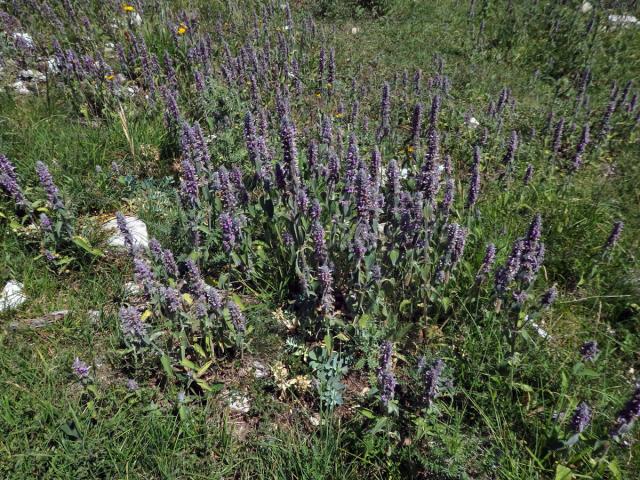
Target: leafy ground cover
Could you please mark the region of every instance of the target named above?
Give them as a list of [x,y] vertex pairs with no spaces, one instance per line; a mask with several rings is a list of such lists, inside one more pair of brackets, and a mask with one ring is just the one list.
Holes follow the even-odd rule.
[[[635,422],[640,415],[638,246],[640,239],[637,78],[640,46],[634,2],[391,1],[387,2],[90,2],[26,0],[0,3],[0,84],[0,244],[0,287],[12,279],[23,284],[27,302],[0,312],[0,472],[3,478],[344,478],[634,478],[640,469]],[[151,240],[140,242],[129,221],[134,216],[145,222]]]

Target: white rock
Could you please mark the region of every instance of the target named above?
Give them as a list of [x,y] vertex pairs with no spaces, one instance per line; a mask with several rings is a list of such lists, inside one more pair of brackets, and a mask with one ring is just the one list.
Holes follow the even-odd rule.
[[26,302],[27,298],[23,290],[23,286],[21,283],[14,280],[9,280],[0,293],[0,312],[17,308]]
[[580,11],[583,13],[587,13],[590,12],[593,8],[592,4],[590,2],[586,1],[581,5]]
[[615,15],[613,14],[608,16],[609,21],[613,24],[623,26],[640,24],[640,22],[635,16],[629,15]]
[[480,124],[478,120],[474,117],[470,117],[467,123],[469,127],[473,129],[477,128]]
[[408,175],[409,172],[407,168],[402,168],[400,172],[400,177],[401,179],[405,179],[409,176]]
[[[143,248],[148,248],[148,235],[147,228],[144,222],[136,217],[132,216],[125,216],[126,225],[132,235],[134,248],[138,249]],[[108,246],[125,248],[125,240],[118,228],[116,219],[114,218],[103,224],[103,229],[107,231],[112,231],[113,235],[108,239]]]
[[551,339],[551,337],[546,330],[536,323],[530,320],[528,314],[525,318],[525,322],[527,322],[535,329],[538,334],[538,335],[544,339]]
[[242,413],[248,413],[250,409],[250,401],[248,397],[244,396],[238,396],[234,397],[229,397],[229,407],[233,412]]
[[252,365],[254,369],[254,375],[256,379],[264,378],[268,377],[269,373],[269,371],[267,367],[261,362],[258,360],[254,360],[256,361],[253,361]]
[[142,19],[140,15],[136,12],[134,12],[130,14],[130,20],[133,26],[139,27],[142,23]]
[[17,41],[21,41],[22,43],[30,48],[34,47],[34,43],[32,38],[30,34],[23,32],[15,32],[13,35],[13,39]]
[[115,47],[113,43],[109,42],[106,42],[104,46],[104,53],[105,55],[109,55],[112,53],[113,53]]
[[50,57],[47,61],[47,70],[51,73],[59,73],[60,69],[59,67],[58,60],[54,57]]
[[127,282],[124,286],[124,294],[127,298],[128,297],[139,295],[142,291],[142,289],[140,285],[135,282]]
[[358,33],[359,33],[360,29],[357,27],[352,27],[351,32],[354,35]]
[[27,95],[31,94],[31,92],[28,88],[26,83],[22,80],[18,80],[11,85],[15,89],[18,94],[23,95]]
[[26,70],[21,70],[18,75],[21,80],[28,81],[34,81],[38,83],[46,82],[46,76],[42,73],[36,70],[28,69]]

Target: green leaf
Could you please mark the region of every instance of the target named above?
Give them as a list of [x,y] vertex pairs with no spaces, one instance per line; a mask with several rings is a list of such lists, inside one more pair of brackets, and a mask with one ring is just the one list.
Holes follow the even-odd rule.
[[184,367],[188,369],[194,370],[198,370],[198,368],[196,364],[195,364],[191,361],[185,358],[180,361],[180,364]]
[[357,411],[366,418],[370,419],[374,419],[377,417],[376,416],[371,410],[364,408],[361,409]]
[[161,363],[165,372],[169,378],[174,378],[174,374],[170,359],[166,354],[163,354],[161,358]]
[[570,480],[574,479],[572,470],[565,466],[560,464],[559,463],[556,467],[555,480]]
[[622,480],[622,475],[619,469],[618,464],[616,459],[613,459],[613,460],[609,462],[607,466],[609,470],[612,474],[615,479],[618,480]]
[[393,250],[389,253],[389,257],[393,266],[395,266],[399,257],[399,251],[397,250]]
[[88,240],[83,237],[79,236],[73,236],[72,240],[74,244],[86,251],[88,253],[94,256],[102,256],[103,252],[96,248],[91,245]]

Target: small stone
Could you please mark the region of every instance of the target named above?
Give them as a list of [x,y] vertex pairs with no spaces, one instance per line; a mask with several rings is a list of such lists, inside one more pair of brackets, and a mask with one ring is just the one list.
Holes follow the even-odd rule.
[[34,44],[33,39],[30,34],[23,32],[16,32],[14,33],[13,34],[13,38],[16,42],[20,42],[21,43],[25,46],[29,48],[33,48]]
[[474,117],[470,117],[467,123],[468,126],[473,129],[477,128],[480,124],[478,120]]
[[31,92],[28,88],[26,83],[22,80],[18,80],[11,85],[15,89],[18,94],[23,95],[27,95],[31,94]]
[[640,22],[635,16],[629,15],[615,15],[613,14],[608,16],[609,22],[615,25],[623,26],[634,25],[640,24]]
[[32,82],[41,83],[46,81],[46,76],[42,73],[36,70],[30,69],[21,70],[18,75],[19,79],[28,82]]
[[228,404],[230,409],[234,412],[239,413],[248,413],[251,407],[249,398],[245,396],[241,396],[235,395],[237,396],[230,396],[228,400]]
[[[146,224],[141,220],[133,216],[125,216],[125,222],[133,238],[133,245],[135,249],[148,248],[148,234]],[[116,218],[114,218],[103,224],[103,229],[107,231],[113,231],[113,235],[108,240],[108,245],[112,247],[125,248],[125,241],[117,226]]]
[[253,361],[252,365],[254,369],[254,374],[255,378],[259,379],[268,377],[269,373],[267,366],[259,360],[254,360],[256,361]]
[[14,280],[9,280],[0,293],[0,312],[15,309],[17,308],[26,302],[27,298],[24,292],[24,288],[23,284]]
[[142,293],[142,289],[140,285],[135,282],[127,282],[124,286],[124,293],[125,297],[131,297],[139,295]]
[[592,4],[590,2],[586,1],[581,5],[580,11],[583,13],[587,13],[590,12],[593,8]]

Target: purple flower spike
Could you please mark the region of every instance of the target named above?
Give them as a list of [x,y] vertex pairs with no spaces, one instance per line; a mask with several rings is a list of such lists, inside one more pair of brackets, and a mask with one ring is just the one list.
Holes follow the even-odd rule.
[[616,221],[613,226],[612,230],[603,248],[605,252],[610,252],[618,242],[622,233],[624,227],[624,223],[621,221]]
[[233,325],[237,332],[242,333],[246,331],[246,320],[244,316],[237,305],[234,301],[228,301],[227,306],[229,313],[231,321]]
[[637,419],[640,415],[640,383],[637,383],[632,397],[618,414],[615,425],[610,432],[610,436],[614,438],[618,438],[630,430]]
[[582,433],[586,428],[590,424],[592,416],[592,411],[586,402],[581,402],[577,407],[574,412],[570,425],[571,430],[576,433]]
[[182,162],[181,196],[182,202],[187,206],[194,207],[198,202],[198,191],[199,193],[197,174],[193,164],[185,158]]
[[0,154],[0,189],[5,191],[6,194],[10,196],[19,207],[22,207],[26,205],[26,200],[17,180],[17,176],[15,172],[15,166],[10,162],[6,156]]
[[39,160],[36,164],[36,170],[40,183],[44,190],[50,203],[55,210],[64,209],[64,205],[60,197],[60,193],[56,185],[54,184],[53,179],[46,165]]
[[120,212],[116,212],[115,216],[117,225],[121,235],[123,236],[125,246],[130,255],[134,255],[134,242],[133,237],[128,227],[125,216]]
[[482,265],[476,277],[476,283],[482,283],[485,279],[489,273],[495,261],[496,252],[496,248],[494,244],[490,242],[487,246],[485,254]]
[[140,313],[136,307],[131,306],[129,307],[122,307],[119,312],[121,329],[123,334],[127,337],[133,338],[139,340],[143,338],[146,332],[146,327],[141,318]]
[[468,209],[469,208],[473,207],[477,202],[479,196],[480,188],[480,172],[479,168],[480,158],[480,151],[479,146],[474,146],[474,161],[472,169],[472,174],[469,189],[466,205]]
[[548,289],[544,294],[542,297],[541,304],[542,308],[548,308],[554,303],[558,296],[557,287],[554,285]]
[[436,399],[439,394],[442,373],[445,365],[443,359],[437,359],[429,369],[424,372],[424,382],[425,390],[424,399],[428,406]]
[[379,362],[377,371],[378,387],[379,388],[382,402],[386,407],[393,398],[394,398],[396,385],[396,379],[392,369],[392,345],[390,341],[385,341],[380,345]]
[[228,253],[232,251],[236,244],[236,228],[234,220],[228,213],[224,212],[219,216],[219,222],[222,233],[222,239],[224,251]]

